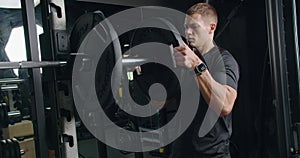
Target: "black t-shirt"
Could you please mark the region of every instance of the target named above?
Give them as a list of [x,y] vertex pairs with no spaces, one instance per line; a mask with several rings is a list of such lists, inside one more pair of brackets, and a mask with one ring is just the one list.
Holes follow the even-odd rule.
[[[170,158],[187,158],[185,157],[194,158],[219,158],[230,157],[229,150],[229,139],[231,135],[232,131],[232,119],[231,114],[223,117],[219,117],[217,121],[213,126],[211,130],[203,137],[199,137],[199,130],[208,109],[208,104],[204,100],[201,94],[200,98],[198,110],[196,116],[191,124],[185,132],[178,138],[174,141],[172,150]],[[233,57],[228,51],[216,46],[207,53],[203,55],[204,61],[208,67],[208,70],[214,79],[221,84],[225,84],[237,90],[238,85],[239,73],[239,67],[236,61]]]

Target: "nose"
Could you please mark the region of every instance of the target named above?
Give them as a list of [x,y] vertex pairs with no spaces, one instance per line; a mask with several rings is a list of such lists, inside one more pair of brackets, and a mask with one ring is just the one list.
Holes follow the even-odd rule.
[[185,34],[187,35],[191,35],[192,33],[192,31],[188,26],[185,30]]

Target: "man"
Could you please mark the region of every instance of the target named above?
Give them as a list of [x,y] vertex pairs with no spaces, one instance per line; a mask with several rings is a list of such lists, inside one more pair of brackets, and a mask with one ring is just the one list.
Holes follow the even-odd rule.
[[[229,145],[229,139],[232,133],[231,120],[231,114],[237,95],[237,88],[239,76],[239,71],[238,64],[229,52],[216,46],[213,39],[218,20],[216,11],[212,6],[207,3],[198,3],[193,6],[187,11],[187,15],[185,21],[185,32],[188,43],[174,48],[174,54],[177,65],[184,67],[196,72],[193,74],[199,86],[201,94],[197,114],[190,126],[174,143],[170,157],[173,158],[230,158]],[[205,124],[206,118],[206,113],[210,108],[216,114],[216,120],[209,129]],[[201,131],[203,128],[207,128],[207,132],[201,135]]]

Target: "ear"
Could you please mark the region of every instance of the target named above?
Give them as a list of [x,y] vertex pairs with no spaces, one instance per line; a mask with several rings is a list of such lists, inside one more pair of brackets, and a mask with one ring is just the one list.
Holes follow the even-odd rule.
[[210,26],[210,33],[213,33],[216,29],[216,24],[215,23],[211,23]]

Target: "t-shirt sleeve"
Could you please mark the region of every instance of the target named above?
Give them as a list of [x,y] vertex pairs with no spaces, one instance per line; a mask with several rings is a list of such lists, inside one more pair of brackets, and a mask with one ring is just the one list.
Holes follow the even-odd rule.
[[232,55],[226,50],[219,49],[214,52],[211,52],[214,54],[207,55],[205,58],[205,60],[208,65],[208,67],[209,71],[214,79],[219,83],[225,85],[227,85],[237,90],[238,86],[239,74],[239,68],[238,64]]
[[239,67],[237,62],[234,58],[229,52],[226,51],[222,53],[222,56],[225,68],[226,78],[226,85],[227,85],[237,90],[238,86],[239,74]]

